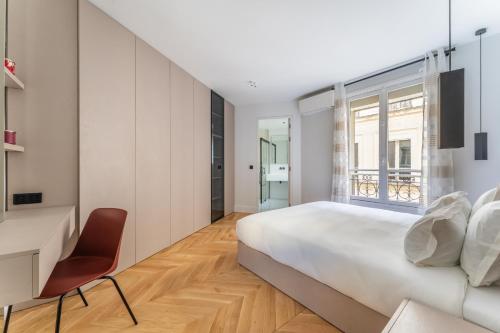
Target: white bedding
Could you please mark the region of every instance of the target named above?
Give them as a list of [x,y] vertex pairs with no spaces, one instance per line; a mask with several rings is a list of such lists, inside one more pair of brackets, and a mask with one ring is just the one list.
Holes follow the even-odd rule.
[[478,324],[496,332],[500,332],[500,286],[483,287],[475,288],[469,285],[463,307],[464,318],[470,321]]
[[403,243],[406,230],[420,217],[415,215],[329,202],[317,202],[251,215],[240,220],[237,225],[238,239],[248,246],[268,255],[278,262],[289,266],[337,290],[363,304],[389,317],[394,313],[403,298],[410,298],[461,317],[463,303],[467,286],[466,274],[459,267],[416,267],[405,259]]

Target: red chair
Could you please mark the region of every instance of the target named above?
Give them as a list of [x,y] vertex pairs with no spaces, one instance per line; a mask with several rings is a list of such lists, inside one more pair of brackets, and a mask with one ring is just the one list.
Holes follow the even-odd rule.
[[69,257],[57,263],[48,280],[39,298],[44,299],[48,298],[59,297],[56,321],[55,333],[59,333],[63,299],[67,293],[76,289],[84,304],[89,306],[80,288],[90,282],[101,279],[107,279],[112,281],[136,326],[138,323],[119,286],[115,279],[108,275],[116,269],[118,262],[120,245],[127,214],[125,210],[109,208],[101,208],[93,211],[90,215],[77,243],[75,248]]

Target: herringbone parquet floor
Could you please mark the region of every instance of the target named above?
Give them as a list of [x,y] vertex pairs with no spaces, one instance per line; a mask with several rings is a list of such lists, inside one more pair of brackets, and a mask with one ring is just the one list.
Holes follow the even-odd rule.
[[[140,324],[134,327],[111,282],[105,282],[85,292],[90,307],[84,307],[78,296],[68,297],[64,303],[61,332],[132,332],[193,333],[204,332],[245,333],[249,332],[310,333],[338,333],[338,330],[272,286],[237,263],[237,240],[235,232],[235,222],[244,215],[235,213],[128,269],[116,276]],[[56,301],[37,307],[14,313],[9,332],[54,332]]]

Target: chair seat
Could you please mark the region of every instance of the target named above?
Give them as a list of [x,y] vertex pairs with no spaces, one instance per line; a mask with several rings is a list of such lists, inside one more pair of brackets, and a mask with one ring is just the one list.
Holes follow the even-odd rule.
[[57,263],[44,288],[39,298],[48,298],[57,297],[102,277],[110,273],[113,269],[113,261],[109,258],[93,256],[73,256],[61,261]]

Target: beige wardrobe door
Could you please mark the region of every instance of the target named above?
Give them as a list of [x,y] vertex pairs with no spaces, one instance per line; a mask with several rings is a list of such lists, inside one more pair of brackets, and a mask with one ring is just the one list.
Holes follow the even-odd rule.
[[86,0],[80,0],[79,5],[79,63],[80,117],[80,215],[81,227],[85,224],[89,214],[94,209],[100,207],[113,207],[128,210],[128,215],[122,242],[118,271],[135,264],[135,36]]
[[139,38],[136,38],[136,252],[137,262],[142,260],[170,245],[170,104],[170,61]]
[[194,232],[194,181],[193,177],[194,173],[194,107],[193,103],[194,87],[194,80],[189,74],[173,63],[171,63],[171,239],[172,243],[177,242]]
[[234,126],[235,117],[234,112],[234,106],[225,100],[224,105],[224,216],[234,212],[234,143],[235,139]]
[[211,93],[210,89],[195,79],[194,86],[194,147],[195,151],[194,162],[194,230],[196,231],[211,224]]

